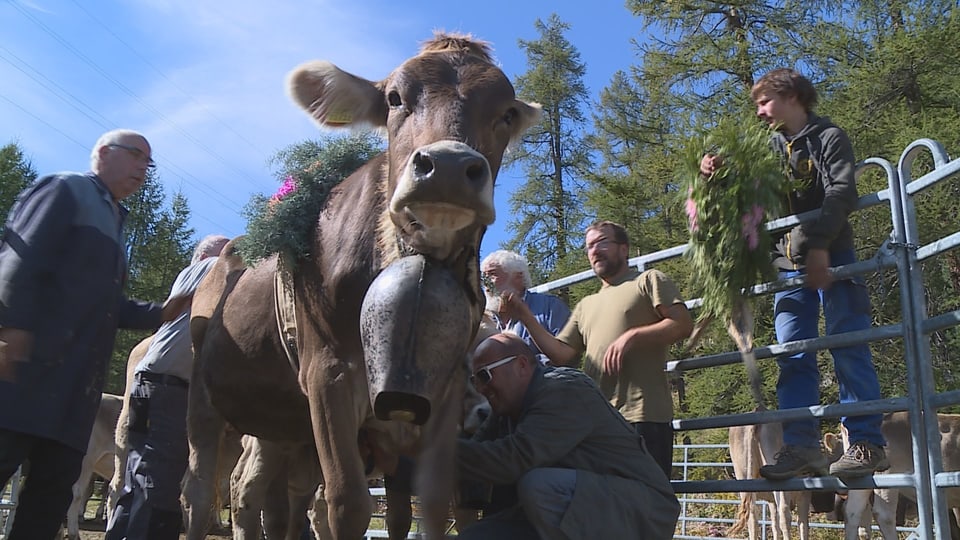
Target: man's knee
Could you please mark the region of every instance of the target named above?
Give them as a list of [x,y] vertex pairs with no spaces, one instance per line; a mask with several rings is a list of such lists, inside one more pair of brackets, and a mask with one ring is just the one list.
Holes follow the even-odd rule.
[[517,483],[517,492],[520,504],[526,508],[532,508],[538,506],[545,506],[553,508],[560,506],[565,507],[572,498],[576,483],[576,471],[572,469],[550,468],[535,468],[524,474]]

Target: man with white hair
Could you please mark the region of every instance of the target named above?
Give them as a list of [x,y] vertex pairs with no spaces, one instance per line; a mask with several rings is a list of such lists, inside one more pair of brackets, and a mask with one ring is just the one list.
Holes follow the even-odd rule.
[[0,242],[0,486],[4,485],[23,462],[30,461],[8,540],[47,540],[55,538],[72,498],[72,486],[78,478],[98,408],[117,328],[153,329],[184,311],[191,296],[170,297],[164,305],[129,300],[122,294],[127,272],[123,226],[127,211],[119,202],[141,188],[153,163],[150,146],[144,136],[131,130],[114,130],[101,135],[91,153],[91,172],[84,173],[65,172],[44,176],[23,191],[12,208]]
[[[144,357],[135,368],[133,388],[128,389],[130,410],[127,425],[117,427],[127,430],[130,450],[127,458],[123,490],[107,528],[106,540],[149,538],[153,540],[177,540],[183,520],[180,505],[180,483],[188,464],[188,452],[186,420],[189,384],[193,368],[193,353],[189,323],[191,312],[187,310],[174,320],[163,324],[154,336]],[[171,296],[192,295],[211,268],[229,239],[219,235],[210,235],[201,240],[195,249],[191,264],[180,272],[171,289]]]
[[516,310],[503,300],[505,296],[514,296],[520,298],[542,327],[554,335],[562,329],[570,315],[569,307],[559,298],[553,295],[532,292],[528,290],[532,285],[528,262],[522,255],[508,250],[497,250],[486,256],[481,263],[481,270],[484,281],[487,300],[487,310],[493,315],[500,331],[515,333],[530,347],[544,363],[547,359],[533,340],[528,329],[520,319]]

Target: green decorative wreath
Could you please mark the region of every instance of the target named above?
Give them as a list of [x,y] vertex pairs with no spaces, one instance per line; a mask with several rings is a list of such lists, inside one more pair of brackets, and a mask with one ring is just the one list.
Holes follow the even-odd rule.
[[[686,202],[690,239],[686,255],[691,264],[694,279],[702,288],[702,308],[698,322],[688,342],[687,350],[693,349],[710,320],[718,318],[726,322],[728,333],[736,344],[747,372],[753,397],[760,408],[765,409],[761,377],[753,350],[754,321],[752,305],[744,292],[759,281],[774,277],[770,254],[771,240],[765,225],[768,217],[777,217],[788,185],[780,160],[770,146],[772,132],[753,117],[725,118],[700,138],[688,144],[683,186],[687,197]],[[700,173],[700,162],[705,151],[722,158],[722,164],[707,178]]]
[[[729,320],[744,300],[744,290],[763,280],[775,277],[770,254],[771,239],[764,223],[770,218],[778,216],[787,185],[783,167],[770,145],[772,131],[752,117],[724,118],[713,128],[687,145],[687,154],[684,160],[688,168],[684,173],[683,191],[687,196],[686,202],[690,239],[686,255],[691,264],[694,280],[702,289],[703,304],[700,318],[713,317]],[[724,162],[710,177],[700,174],[700,161],[705,152],[721,156]]]
[[380,151],[379,140],[368,133],[346,137],[329,138],[323,141],[309,141],[279,154],[277,158],[293,164],[310,163],[298,170],[287,169],[280,188],[273,196],[255,195],[243,210],[248,222],[246,235],[238,241],[238,250],[246,265],[250,266],[274,254],[280,254],[289,270],[294,270],[301,262],[310,258],[312,253],[314,234],[318,219],[332,189]]

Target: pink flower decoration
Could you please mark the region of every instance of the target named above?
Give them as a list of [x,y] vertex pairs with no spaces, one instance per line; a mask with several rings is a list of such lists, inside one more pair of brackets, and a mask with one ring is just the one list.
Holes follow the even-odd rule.
[[278,201],[282,199],[297,189],[297,184],[295,179],[291,176],[287,176],[282,184],[275,194],[270,198],[273,200]]
[[686,201],[686,212],[688,217],[688,221],[691,231],[696,232],[699,230],[696,203],[691,196],[692,196],[692,187],[688,191],[688,198]]
[[750,211],[742,216],[742,236],[746,239],[749,250],[752,251],[756,249],[759,243],[759,226],[763,223],[764,213],[764,208],[754,203]]

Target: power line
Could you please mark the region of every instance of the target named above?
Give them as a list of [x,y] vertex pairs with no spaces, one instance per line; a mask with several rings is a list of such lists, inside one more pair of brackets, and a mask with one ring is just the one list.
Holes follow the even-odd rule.
[[237,168],[230,162],[211,149],[201,141],[194,137],[158,110],[146,102],[135,92],[114,78],[95,62],[85,55],[22,7],[16,1],[10,4],[64,47],[137,102],[176,130],[199,148],[238,173],[258,189],[264,188],[247,173]]
[[[4,47],[0,46],[1,51],[14,58],[33,72],[32,74],[22,67],[17,65],[0,53],[0,58],[50,92],[85,116],[105,129],[109,129],[107,126],[113,123],[108,119],[81,100],[55,82],[36,70],[22,59]],[[65,98],[56,91],[39,79],[38,76],[64,94],[68,96],[93,114],[100,118],[96,118]]]
[[73,142],[85,150],[89,150],[89,146],[78,141],[55,126],[37,116],[20,105],[4,95],[0,94],[0,98],[5,100],[25,113],[60,134],[67,139]]
[[111,28],[96,17],[76,0],[72,0],[75,5],[81,10],[91,19],[98,24],[108,33],[127,48],[126,49],[138,57],[143,63],[151,68],[172,86],[178,90],[194,103],[198,105],[221,125],[247,144],[251,148],[259,152],[263,152],[263,150],[250,141],[243,135],[220,118],[202,103],[196,99],[172,80],[161,70],[152,63],[149,59],[144,56],[132,45],[128,43],[115,33]]
[[[54,125],[48,122],[22,106],[3,94],[0,94],[0,98],[6,101],[26,114],[59,134],[87,152],[89,149],[89,145],[79,141]],[[243,217],[240,210],[226,206],[221,199],[225,199],[232,202],[217,191],[206,187],[195,177],[177,166],[164,159],[167,165],[172,165],[184,174],[171,174],[189,182],[189,177],[197,181],[195,187],[201,191],[206,191],[211,190],[218,195],[210,198],[231,212]],[[222,229],[228,228],[203,216],[196,214],[196,215]],[[192,210],[190,214],[195,214]]]

